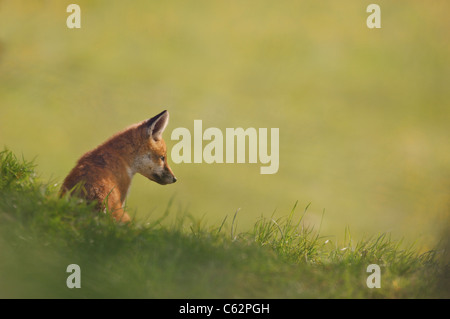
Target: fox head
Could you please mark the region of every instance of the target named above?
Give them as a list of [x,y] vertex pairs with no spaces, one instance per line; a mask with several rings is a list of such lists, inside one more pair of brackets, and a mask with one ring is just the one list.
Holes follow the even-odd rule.
[[142,134],[143,140],[134,161],[134,170],[149,179],[163,185],[176,182],[177,180],[168,164],[166,145],[162,137],[162,134],[168,123],[169,118],[169,114],[166,110],[148,120],[141,123],[140,128]]

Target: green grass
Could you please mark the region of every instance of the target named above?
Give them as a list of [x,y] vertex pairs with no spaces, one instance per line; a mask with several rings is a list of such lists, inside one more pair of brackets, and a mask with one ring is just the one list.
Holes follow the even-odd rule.
[[[258,298],[413,298],[450,297],[445,274],[446,261],[442,251],[434,250],[421,254],[412,246],[408,247],[384,234],[361,240],[353,240],[347,228],[344,243],[339,243],[303,222],[308,206],[300,214],[296,206],[283,218],[260,218],[250,231],[239,232],[239,212],[224,218],[217,226],[211,226],[182,212],[169,224],[157,219],[135,220],[129,225],[116,225],[108,215],[93,211],[92,206],[76,198],[58,198],[55,186],[50,183],[43,183],[36,175],[33,164],[25,160],[18,160],[12,152],[5,150],[0,153],[0,256],[0,298]],[[66,269],[69,264],[78,264],[81,269],[81,289],[66,288]],[[381,266],[381,289],[370,289],[366,287],[367,266],[374,263]],[[165,214],[177,214],[169,201]]]

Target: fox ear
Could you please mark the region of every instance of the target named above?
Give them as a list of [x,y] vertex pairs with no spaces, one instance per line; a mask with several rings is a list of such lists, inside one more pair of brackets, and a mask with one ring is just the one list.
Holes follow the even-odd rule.
[[162,134],[166,127],[168,123],[169,118],[169,114],[167,110],[164,110],[164,111],[152,118],[147,121],[147,134],[149,138],[153,138],[154,140],[158,141],[162,139]]

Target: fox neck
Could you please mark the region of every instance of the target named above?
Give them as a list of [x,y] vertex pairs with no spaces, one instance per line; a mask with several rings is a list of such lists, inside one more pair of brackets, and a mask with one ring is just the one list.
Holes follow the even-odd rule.
[[136,124],[116,134],[103,144],[101,148],[107,150],[107,152],[118,160],[117,164],[112,165],[114,173],[117,179],[117,186],[120,188],[122,204],[124,202],[127,196],[134,176],[139,170],[136,164],[138,157],[135,150],[139,148],[139,144],[135,144],[136,142],[141,140],[140,132],[137,128],[139,124]]
[[[116,158],[116,164],[110,166],[113,175],[115,180],[116,187],[118,187],[120,192],[120,199],[123,205],[127,197],[131,186],[132,180],[136,172],[133,168],[133,162],[130,158],[130,156],[120,156],[114,155]],[[125,155],[124,153],[120,155]]]
[[136,173],[134,169],[131,168],[133,167],[127,166],[126,169],[127,174],[130,180],[130,184],[132,179]]
[[122,200],[122,207],[125,203],[125,201],[128,196],[130,188],[131,188],[131,184],[134,174],[135,174],[129,166],[126,166],[126,171],[129,178],[128,181],[129,182],[125,184],[127,185],[123,185],[124,189],[124,192],[122,196],[123,196],[121,200]]

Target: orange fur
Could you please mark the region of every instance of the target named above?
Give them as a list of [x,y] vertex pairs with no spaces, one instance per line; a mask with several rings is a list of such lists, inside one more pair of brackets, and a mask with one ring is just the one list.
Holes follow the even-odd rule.
[[123,207],[133,175],[138,173],[162,185],[173,183],[177,180],[167,162],[166,145],[161,135],[167,125],[169,116],[167,110],[148,120],[135,124],[116,134],[95,149],[84,154],[78,161],[76,165],[65,179],[60,192],[61,196],[71,192],[78,184],[82,188],[75,194],[89,201],[96,201],[98,210],[104,210],[108,208],[116,221],[127,222],[131,220]]

